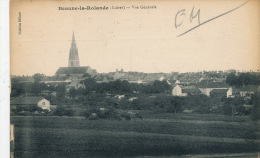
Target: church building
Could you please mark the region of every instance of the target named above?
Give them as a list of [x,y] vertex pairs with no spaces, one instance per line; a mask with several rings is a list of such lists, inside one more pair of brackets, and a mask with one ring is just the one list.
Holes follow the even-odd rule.
[[87,74],[91,75],[92,76],[97,74],[96,70],[92,69],[88,66],[80,66],[79,56],[78,53],[78,49],[76,43],[75,37],[73,31],[71,46],[70,50],[68,63],[68,67],[60,67],[55,74],[57,75],[55,76],[67,76],[71,78],[72,79],[78,79],[82,77]]
[[80,66],[79,56],[78,53],[78,49],[76,43],[75,37],[73,31],[71,46],[69,54],[68,67],[61,67],[56,71],[55,76],[61,78],[59,77],[67,78],[61,83],[66,83],[66,88],[68,92],[71,88],[79,89],[77,88],[85,88],[85,86],[84,81],[87,77],[96,75],[97,73],[95,69],[91,69],[91,67],[87,66]]

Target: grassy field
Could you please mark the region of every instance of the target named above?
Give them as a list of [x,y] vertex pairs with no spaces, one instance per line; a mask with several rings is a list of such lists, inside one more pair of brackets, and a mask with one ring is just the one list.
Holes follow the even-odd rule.
[[247,117],[236,117],[216,115],[182,114],[147,114],[143,114],[143,119],[123,120],[119,121],[115,120],[88,120],[83,118],[53,117],[27,117],[17,116],[11,117],[11,121],[15,126],[15,156],[19,158],[30,157],[42,158],[49,157],[57,158],[61,157],[65,158],[98,157],[142,157],[147,156],[160,157],[177,156],[191,154],[212,154],[258,152],[260,144],[256,142],[258,138],[253,135],[256,127]]

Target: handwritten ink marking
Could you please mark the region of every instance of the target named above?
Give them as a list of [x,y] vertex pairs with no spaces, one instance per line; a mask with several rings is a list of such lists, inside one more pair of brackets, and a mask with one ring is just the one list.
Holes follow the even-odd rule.
[[[201,23],[194,27],[188,30],[177,36],[178,37],[179,37],[186,34],[187,33],[205,24],[218,18],[234,11],[238,9],[243,6],[251,0],[249,0],[245,2],[237,7],[230,10],[219,15],[207,20],[202,23]],[[178,15],[178,12],[177,13]]]
[[[181,10],[180,10],[176,13],[175,18],[175,27],[176,29],[182,25],[185,17],[186,15],[186,11],[187,10],[183,9]],[[197,11],[195,15],[194,14],[194,5],[190,14],[190,23],[192,23],[193,19],[198,18],[198,24],[200,24],[200,9]]]
[[185,13],[185,9],[181,9],[183,10],[179,10],[176,15],[175,18],[175,28],[180,27],[181,26],[183,22],[183,17],[182,20],[178,25],[177,23],[178,17],[181,16],[185,16],[186,14]]
[[198,17],[198,22],[200,25],[200,8],[195,15],[194,17],[193,15],[194,7],[193,5],[192,11],[190,15],[190,23],[192,23],[192,20],[197,17]]
[[22,25],[21,22],[21,12],[18,12],[18,34],[21,35],[21,30],[22,32],[21,25]]

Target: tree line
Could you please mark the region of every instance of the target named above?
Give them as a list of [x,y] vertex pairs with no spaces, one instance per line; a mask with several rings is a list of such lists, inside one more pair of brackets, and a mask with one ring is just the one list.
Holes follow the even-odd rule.
[[258,73],[249,72],[245,73],[241,73],[237,74],[234,72],[230,73],[229,73],[226,78],[226,83],[227,83],[232,86],[241,87],[245,85],[260,85],[260,74]]

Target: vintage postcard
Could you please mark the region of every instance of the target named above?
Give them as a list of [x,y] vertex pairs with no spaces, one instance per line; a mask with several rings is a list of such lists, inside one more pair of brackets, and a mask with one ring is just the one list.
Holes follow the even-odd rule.
[[260,0],[165,0],[161,1],[149,0],[124,1],[118,0],[105,1],[77,0],[10,0],[10,32],[11,84],[10,105],[11,157],[24,158],[47,158],[126,157],[249,157],[256,158],[260,156],[260,134],[259,130],[260,108]]

